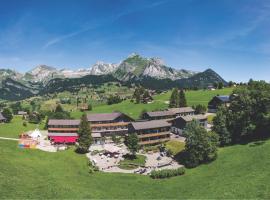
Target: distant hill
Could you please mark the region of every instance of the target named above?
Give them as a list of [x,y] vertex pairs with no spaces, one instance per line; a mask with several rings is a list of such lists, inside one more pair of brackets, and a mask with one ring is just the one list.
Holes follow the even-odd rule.
[[185,88],[189,88],[193,87],[202,88],[217,82],[221,82],[226,85],[226,81],[219,75],[210,68],[203,72],[198,72],[182,69],[178,70],[167,66],[160,58],[145,58],[137,54],[132,54],[118,64],[106,63],[101,61],[96,63],[90,68],[86,69],[82,68],[78,70],[59,69],[45,65],[40,65],[24,74],[21,74],[12,70],[6,69],[0,69],[0,98],[8,100],[18,100],[40,94],[59,92],[67,90],[71,91],[78,90],[81,86],[97,85],[108,82],[118,82],[127,85],[141,85],[149,89],[164,90],[170,89],[174,87]]

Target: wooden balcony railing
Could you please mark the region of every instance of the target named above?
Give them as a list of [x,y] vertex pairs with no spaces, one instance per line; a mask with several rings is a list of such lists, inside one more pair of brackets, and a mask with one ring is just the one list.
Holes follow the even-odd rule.
[[49,126],[48,130],[51,131],[78,131],[78,128],[50,128]]
[[139,142],[139,145],[156,144],[168,141],[171,139],[169,138],[164,138],[162,139],[158,139],[154,140],[144,141]]
[[138,138],[147,138],[152,137],[165,135],[169,135],[171,133],[169,132],[158,132],[160,133],[156,133],[146,134],[138,135]]

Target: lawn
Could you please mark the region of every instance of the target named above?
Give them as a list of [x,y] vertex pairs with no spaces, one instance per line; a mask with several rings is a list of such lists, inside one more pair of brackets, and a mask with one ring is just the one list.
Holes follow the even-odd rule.
[[27,131],[37,129],[35,128],[43,129],[45,124],[44,123],[44,122],[38,125],[37,124],[27,123],[27,126],[23,126],[23,123],[22,116],[14,116],[11,122],[9,123],[4,123],[0,124],[0,137],[5,137],[18,138],[19,134],[20,134]]
[[183,142],[182,142],[175,140],[172,140],[168,141],[165,145],[166,149],[167,149],[171,150],[173,155],[175,155],[182,151],[182,149],[183,151],[185,147],[185,143]]
[[2,199],[27,199],[31,198],[40,199],[67,199],[97,198],[116,199],[145,199],[149,198],[154,199],[184,198],[195,199],[231,199],[250,198],[269,199],[270,195],[270,170],[269,172],[270,159],[269,155],[270,149],[270,141],[254,143],[245,145],[237,145],[220,149],[218,155],[218,159],[211,164],[203,165],[191,170],[187,170],[185,175],[163,180],[154,180],[147,176],[131,174],[120,174],[102,173],[88,174],[87,163],[87,158],[83,155],[74,154],[73,148],[62,152],[52,153],[48,153],[35,150],[21,149],[17,148],[17,142],[0,140],[0,195]]
[[146,161],[146,157],[143,155],[136,155],[136,158],[131,158],[130,155],[128,155],[124,156],[125,159],[121,161],[120,160],[119,167],[119,168],[123,169],[127,169],[129,170],[138,168],[140,166],[144,166]]

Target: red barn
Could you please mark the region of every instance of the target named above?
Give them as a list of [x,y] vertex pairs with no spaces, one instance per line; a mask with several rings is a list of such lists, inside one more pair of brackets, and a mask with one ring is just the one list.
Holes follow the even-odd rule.
[[48,123],[48,138],[49,138],[51,142],[58,143],[69,143],[69,144],[73,143],[73,144],[77,141],[78,137],[78,132],[80,121],[81,120],[66,120],[50,119]]

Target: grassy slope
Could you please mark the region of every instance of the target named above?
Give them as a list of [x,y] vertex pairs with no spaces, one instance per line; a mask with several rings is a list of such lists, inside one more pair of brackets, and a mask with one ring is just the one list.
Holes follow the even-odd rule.
[[226,148],[220,149],[218,158],[215,162],[187,171],[186,175],[163,180],[153,180],[146,176],[122,174],[117,174],[97,173],[93,175],[88,174],[86,165],[87,161],[85,156],[75,154],[71,149],[67,151],[55,153],[48,153],[35,150],[23,150],[17,148],[17,143],[13,141],[0,141],[0,194],[1,198],[142,198],[214,198],[264,198],[266,199],[270,197],[270,187],[269,183],[270,175],[269,167],[270,163],[270,141],[260,145],[249,144],[247,145],[239,145]]
[[0,124],[0,137],[5,137],[18,138],[18,135],[26,131],[33,130],[37,128],[38,127],[39,129],[43,129],[44,125],[44,123],[43,123],[39,125],[29,123],[28,122],[26,127],[24,126],[23,125],[23,121],[21,116],[14,116],[11,123]]
[[[136,119],[138,118],[142,110],[145,109],[148,111],[160,110],[164,109],[168,107],[168,104],[166,104],[166,101],[170,101],[169,100],[171,93],[172,92],[167,92],[167,93],[159,95],[154,96],[154,99],[153,103],[147,104],[139,104],[131,103],[129,100],[121,102],[121,103],[108,106],[109,105],[102,105],[93,107],[93,111],[91,112],[98,113],[103,113],[108,112],[119,111],[123,112]],[[200,104],[207,105],[210,100],[216,95],[218,94],[223,95],[227,95],[231,93],[232,92],[232,88],[224,88],[224,89],[212,91],[206,90],[190,91],[186,92],[186,96],[187,100],[189,106]],[[81,113],[77,112],[72,114],[73,117],[79,117]]]

